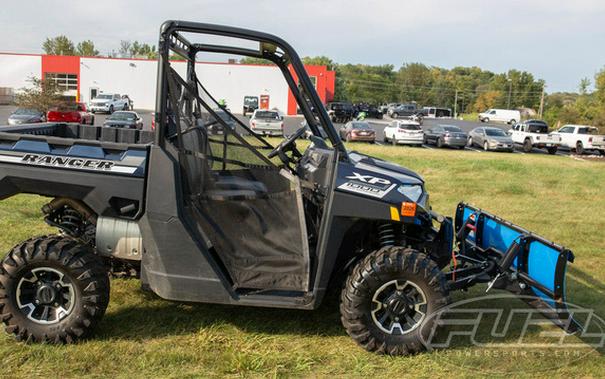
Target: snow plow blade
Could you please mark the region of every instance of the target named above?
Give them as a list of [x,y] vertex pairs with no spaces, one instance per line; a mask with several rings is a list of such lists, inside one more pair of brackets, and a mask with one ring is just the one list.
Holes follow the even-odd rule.
[[467,288],[478,283],[488,283],[488,290],[492,288],[507,290],[520,296],[526,303],[540,311],[544,316],[570,334],[580,330],[580,325],[574,320],[567,307],[565,279],[567,263],[574,261],[574,255],[570,250],[474,206],[461,202],[456,209],[455,227],[456,239],[458,248],[452,259],[452,269],[447,275],[450,290]]

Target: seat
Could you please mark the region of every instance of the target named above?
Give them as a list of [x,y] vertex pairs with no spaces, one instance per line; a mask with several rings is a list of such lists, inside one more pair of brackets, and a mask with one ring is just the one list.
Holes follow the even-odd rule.
[[[219,199],[239,197],[259,197],[267,194],[268,190],[264,183],[243,177],[230,174],[229,171],[217,172],[213,172],[208,159],[201,158],[188,153],[184,159],[186,160],[184,168],[190,193],[194,197],[204,196]],[[193,128],[182,134],[183,148],[190,152],[198,152],[206,156],[212,156],[212,154],[206,130],[200,124],[200,119],[197,127]]]

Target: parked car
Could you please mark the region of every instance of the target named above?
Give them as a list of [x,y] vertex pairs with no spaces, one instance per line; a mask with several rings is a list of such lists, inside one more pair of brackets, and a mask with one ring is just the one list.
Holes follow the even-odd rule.
[[364,112],[367,118],[383,119],[383,114],[376,106],[365,103],[358,103],[360,104],[356,104],[356,112],[355,116],[357,116],[359,113]]
[[452,116],[452,112],[450,108],[428,107],[423,107],[421,111],[420,112],[424,118],[451,118]]
[[532,151],[533,148],[546,148],[549,154],[555,154],[561,143],[561,137],[558,135],[548,134],[548,124],[544,121],[531,119],[514,125],[508,132],[516,146],[517,145],[522,146],[524,152],[528,153]]
[[354,114],[354,109],[352,104],[345,102],[331,102],[333,103],[328,103],[326,107],[328,114],[333,122],[345,122],[349,121],[353,118]]
[[256,96],[244,96],[243,105],[243,116],[247,116],[247,113],[252,113],[259,108],[259,98]]
[[52,122],[73,122],[77,123],[84,124],[94,125],[94,115],[88,111],[84,103],[75,103],[71,104],[65,104],[55,108],[48,111],[46,117],[47,121]]
[[394,145],[402,144],[413,145],[422,145],[424,141],[424,133],[418,122],[410,120],[393,120],[389,125],[384,128],[384,133],[383,142],[390,142]]
[[389,109],[388,114],[390,117],[396,119],[400,117],[408,117],[419,114],[419,111],[416,106],[417,105],[412,103],[410,104],[401,104],[395,107]]
[[[227,111],[229,111],[228,109],[216,108],[215,107],[214,111],[218,116],[220,118],[234,131],[236,127],[236,123],[232,117]],[[206,127],[209,133],[215,135],[220,135],[224,134],[224,127],[220,122],[216,121]]]
[[142,130],[143,126],[143,120],[136,112],[132,111],[116,111],[107,118],[102,126],[109,127],[115,127],[131,129],[135,129]]
[[376,135],[374,129],[370,126],[368,122],[362,121],[351,121],[340,128],[339,133],[341,139],[348,142],[355,141],[363,141],[367,142],[374,143]]
[[446,146],[453,147],[464,148],[467,142],[468,134],[458,127],[451,125],[440,125],[427,129],[424,136],[425,144],[433,144],[440,148]]
[[480,127],[472,130],[469,134],[467,145],[468,147],[477,146],[482,148],[486,151],[503,151],[512,152],[514,148],[513,141],[511,137],[506,132],[501,129],[493,127]]
[[605,155],[605,135],[599,134],[598,130],[596,127],[584,125],[565,125],[557,131],[552,133],[554,135],[560,136],[561,140],[561,146],[574,150],[578,154],[582,154],[588,150],[599,151],[601,155]]
[[521,113],[517,110],[493,109],[489,109],[486,111],[478,114],[478,118],[480,122],[491,122],[489,121],[504,122],[512,125],[521,120]]
[[8,117],[8,125],[16,125],[36,123],[40,123],[46,121],[45,113],[34,109],[18,108]]
[[283,135],[283,118],[278,111],[274,110],[266,110],[256,109],[250,118],[249,123],[250,128],[255,134],[270,135]]
[[390,114],[390,111],[395,108],[401,105],[401,103],[389,103],[383,108],[384,110],[384,114]]
[[117,110],[129,110],[129,99],[122,98],[121,94],[106,93],[102,93],[90,101],[90,111],[93,113],[101,112],[110,113],[110,114]]

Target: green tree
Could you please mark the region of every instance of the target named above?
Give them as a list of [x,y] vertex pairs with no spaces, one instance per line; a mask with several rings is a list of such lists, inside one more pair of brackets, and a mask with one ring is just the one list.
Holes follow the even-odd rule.
[[33,76],[28,79],[32,86],[21,88],[15,97],[15,101],[16,105],[23,108],[34,109],[38,110],[42,112],[46,112],[51,108],[59,105],[62,101],[62,95],[60,90],[54,80],[43,80]]
[[99,52],[95,47],[94,43],[90,40],[84,40],[86,41],[79,42],[76,47],[76,55],[83,56],[98,56]]
[[43,44],[43,49],[46,55],[64,55],[71,56],[76,55],[76,53],[73,42],[63,35],[60,35],[53,38],[47,38]]
[[581,79],[578,87],[580,95],[584,95],[588,94],[588,88],[590,87],[591,83],[590,79],[589,79],[586,77]]

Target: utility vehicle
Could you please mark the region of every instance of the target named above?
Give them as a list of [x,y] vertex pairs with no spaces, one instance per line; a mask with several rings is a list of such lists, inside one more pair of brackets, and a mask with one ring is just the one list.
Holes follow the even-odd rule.
[[[160,31],[155,132],[60,123],[4,128],[0,132],[0,199],[20,193],[40,194],[51,199],[42,209],[46,222],[61,230],[57,235],[34,237],[15,246],[2,261],[0,272],[0,313],[7,331],[23,341],[70,343],[90,334],[104,314],[109,300],[109,266],[124,265],[139,270],[142,287],[167,300],[312,310],[318,308],[328,290],[342,287],[340,310],[345,331],[367,350],[391,354],[407,354],[422,350],[423,332],[432,319],[430,315],[448,302],[448,292],[488,281],[492,287],[542,296],[544,309],[564,309],[564,268],[572,252],[466,204],[458,205],[456,223],[432,211],[423,177],[401,166],[345,149],[296,52],[284,40],[268,34],[231,27],[171,20],[163,24]],[[199,79],[195,62],[199,53],[239,55],[270,60],[280,70],[307,122],[275,147],[251,131],[246,124],[222,107]],[[297,149],[297,139],[310,130],[310,145],[303,153]],[[173,53],[187,59],[187,70],[174,70]],[[569,318],[556,315],[554,321],[570,331],[574,327]],[[218,37],[222,44],[199,42],[201,37]],[[223,135],[207,133],[215,125],[222,125]],[[219,112],[227,113],[236,127],[231,127]],[[459,247],[453,249],[455,229]],[[444,273],[454,256],[456,264]]]
[[537,148],[545,148],[551,156],[556,153],[558,148],[561,144],[561,137],[558,135],[554,135],[548,132],[548,127],[547,123],[541,120],[528,120],[515,124],[507,133],[511,136],[513,143],[522,147],[525,153],[530,153],[534,147]]

